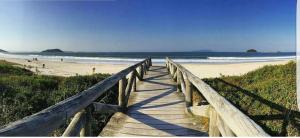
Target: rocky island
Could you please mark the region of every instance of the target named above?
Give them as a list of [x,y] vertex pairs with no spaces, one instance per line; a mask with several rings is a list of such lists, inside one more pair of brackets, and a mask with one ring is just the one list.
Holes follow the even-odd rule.
[[42,53],[63,53],[63,51],[59,49],[49,49],[42,51]]
[[0,53],[7,53],[7,51],[0,49]]
[[258,51],[254,49],[250,49],[245,52],[250,53],[256,53]]

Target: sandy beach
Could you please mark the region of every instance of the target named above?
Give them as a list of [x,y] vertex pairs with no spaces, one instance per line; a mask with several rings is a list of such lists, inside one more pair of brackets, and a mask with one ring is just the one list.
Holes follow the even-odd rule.
[[[100,64],[80,63],[55,61],[41,60],[28,62],[28,61],[24,59],[10,58],[0,58],[1,60],[5,60],[11,62],[17,63],[22,65],[26,65],[27,69],[30,65],[32,67],[29,69],[36,73],[36,68],[40,74],[49,75],[65,76],[86,75],[91,75],[93,72],[93,68],[95,68],[95,73],[105,73],[114,74],[130,66],[130,64]],[[290,60],[286,60],[282,61],[260,62],[245,63],[223,64],[181,64],[197,76],[201,78],[218,77],[222,75],[241,75],[264,66],[267,65],[286,64]],[[43,64],[45,64],[45,68],[43,68]]]

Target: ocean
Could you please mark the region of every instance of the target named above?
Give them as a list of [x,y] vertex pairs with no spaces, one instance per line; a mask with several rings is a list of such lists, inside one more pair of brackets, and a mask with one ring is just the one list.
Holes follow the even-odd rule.
[[132,64],[142,60],[148,57],[152,57],[152,62],[157,63],[164,63],[166,57],[170,57],[172,59],[176,62],[181,63],[191,63],[208,64],[206,63],[212,64],[233,63],[256,62],[277,61],[291,59],[296,59],[296,52],[289,52],[267,53],[259,53],[261,52],[256,53],[236,52],[75,52],[53,53],[44,53],[32,52],[30,53],[0,53],[0,57],[18,58],[31,60],[29,59],[36,58],[40,60],[44,60],[59,61],[62,59],[66,62],[89,63],[98,63],[121,64]]

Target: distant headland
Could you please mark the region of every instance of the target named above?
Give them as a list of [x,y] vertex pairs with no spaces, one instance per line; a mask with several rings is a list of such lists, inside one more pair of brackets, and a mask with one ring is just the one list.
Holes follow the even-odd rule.
[[41,52],[44,53],[63,53],[65,52],[59,49],[48,49]]
[[250,53],[256,53],[258,51],[254,49],[250,49],[245,52]]
[[0,53],[7,53],[9,51],[7,51],[0,49]]

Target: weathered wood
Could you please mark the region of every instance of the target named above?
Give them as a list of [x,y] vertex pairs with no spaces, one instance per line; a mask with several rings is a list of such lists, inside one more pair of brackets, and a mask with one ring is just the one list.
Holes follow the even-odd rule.
[[92,107],[91,105],[89,106],[85,109],[86,113],[85,117],[86,115],[86,122],[84,128],[84,136],[92,136]]
[[181,92],[181,91],[180,84],[181,86],[180,80],[180,78],[181,80],[180,75],[181,77],[180,72],[178,68],[176,72],[177,76],[176,80],[177,84],[177,92]]
[[183,76],[182,71],[180,74],[180,78],[181,90],[183,93],[184,95],[186,92],[186,88]]
[[112,113],[119,112],[123,110],[123,108],[117,105],[106,104],[95,102],[93,104],[95,112],[102,113]]
[[144,78],[144,69],[143,64],[141,64],[140,69],[140,73],[139,74],[142,79]]
[[220,132],[217,125],[217,119],[218,115],[212,107],[210,110],[209,125],[209,136],[212,137],[218,137],[220,136]]
[[183,67],[179,64],[174,63],[171,59],[167,59],[170,63],[176,66],[180,71],[185,73],[190,81],[201,93],[204,97],[216,111],[220,116],[223,120],[226,125],[234,132],[236,136],[253,136],[251,137],[260,136],[269,136],[264,130],[251,119],[234,106],[217,92],[199,78],[194,75],[189,71]]
[[235,135],[234,134],[227,125],[223,122],[222,118],[219,117],[221,116],[218,116],[217,121],[217,125],[220,132],[223,137],[234,137]]
[[210,112],[209,108],[210,110],[210,105],[202,105],[200,106],[191,106],[187,108],[187,110],[188,112],[193,114],[193,115],[209,118],[210,116]]
[[185,136],[202,136],[207,134],[205,130],[194,121],[190,116],[185,114],[185,104],[184,97],[180,94],[176,93],[176,84],[171,80],[171,76],[166,74],[167,70],[161,66],[153,66],[145,76],[144,76],[147,81],[140,83],[138,87],[138,92],[133,93],[129,103],[128,110],[125,112],[119,113],[121,112],[116,113],[112,116],[110,120],[101,133],[101,136],[122,136],[121,133],[133,133],[137,136],[178,136],[176,135]]
[[63,124],[76,113],[85,108],[111,88],[117,84],[119,80],[125,77],[129,73],[136,69],[139,66],[149,59],[143,61],[133,65],[113,75],[98,83],[88,89],[54,105],[37,113],[17,121],[9,124],[0,130],[0,135],[3,136],[45,136],[57,129],[57,128]]
[[[138,77],[134,77],[132,89],[132,92],[136,92],[137,90],[137,89],[136,82],[137,84],[136,79]],[[136,74],[135,73],[135,75],[136,75]]]
[[126,95],[125,96],[125,105],[127,106],[129,98],[133,84],[134,80],[135,82],[135,78],[136,76],[134,70],[131,74],[130,78],[129,79],[128,84],[125,91]]
[[75,136],[79,136],[80,131],[84,124],[85,120],[85,112],[83,111],[81,111],[77,113],[73,118],[71,122],[68,126],[66,130],[64,132],[62,136],[64,137]]
[[134,72],[135,72],[136,76],[140,82],[141,81],[143,80],[143,79],[139,72],[135,70]]
[[125,96],[126,82],[126,78],[125,77],[120,80],[119,81],[119,91],[118,95],[119,93],[118,98],[118,105],[123,108],[125,108],[126,104],[125,103]]
[[186,79],[185,82],[185,90],[186,88],[185,93],[185,97],[186,105],[187,107],[192,106],[192,85],[188,79]]
[[174,74],[173,74],[172,78],[175,82],[177,79],[177,69],[175,67],[174,72]]
[[147,65],[144,63],[143,67],[144,67],[143,71],[144,69],[144,75],[148,74],[147,73]]

